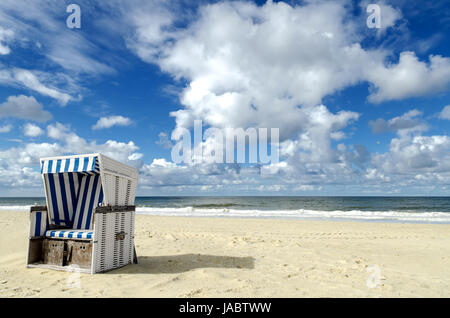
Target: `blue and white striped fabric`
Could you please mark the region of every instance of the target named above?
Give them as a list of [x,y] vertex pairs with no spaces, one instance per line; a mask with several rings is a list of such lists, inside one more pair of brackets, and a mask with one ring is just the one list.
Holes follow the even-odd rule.
[[41,171],[43,175],[46,193],[48,210],[48,216],[50,224],[56,225],[67,226],[74,229],[88,229],[92,228],[92,217],[94,210],[99,204],[103,202],[103,193],[99,171],[98,156],[91,156],[67,157],[41,160]]
[[93,210],[103,202],[103,193],[100,175],[85,175],[78,173],[59,173],[55,174],[44,174],[44,178],[46,187],[49,216],[51,224],[67,226],[76,229],[89,229],[93,226],[91,225]]
[[96,156],[79,156],[81,157],[76,157],[57,159],[45,159],[41,160],[41,174],[57,173],[70,172],[75,172],[91,174],[99,174],[99,166],[98,161]]
[[51,224],[71,226],[74,214],[77,204],[77,199],[80,188],[81,180],[87,176],[77,173],[57,173],[53,174],[44,174],[44,178],[46,189],[48,209]]
[[75,211],[75,215],[72,228],[75,229],[81,229],[85,230],[92,229],[92,217],[95,209],[99,204],[103,202],[103,192],[100,177],[99,175],[87,175],[81,179],[77,205]]
[[30,213],[30,237],[38,237],[43,236],[47,229],[49,224],[46,211],[34,211]]
[[93,231],[85,230],[47,230],[45,234],[46,237],[57,238],[78,239],[92,239],[93,237]]

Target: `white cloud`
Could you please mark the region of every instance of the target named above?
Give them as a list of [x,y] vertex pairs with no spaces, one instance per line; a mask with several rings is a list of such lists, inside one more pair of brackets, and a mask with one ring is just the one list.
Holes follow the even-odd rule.
[[24,135],[28,136],[29,137],[36,137],[42,135],[44,132],[40,127],[30,123],[27,123],[24,127]]
[[[362,80],[366,60],[382,61],[384,55],[379,52],[366,52],[356,42],[355,27],[350,20],[342,22],[347,10],[339,3],[317,3],[293,7],[283,3],[268,3],[261,7],[245,2],[221,2],[200,8],[195,20],[190,21],[186,30],[177,30],[172,26],[173,18],[169,13],[149,27],[147,23],[150,19],[144,19],[145,14],[130,14],[135,27],[134,37],[129,38],[129,45],[143,60],[157,64],[177,79],[186,79],[188,83],[179,98],[184,108],[172,113],[176,120],[177,128],[191,128],[195,119],[202,119],[205,125],[219,128],[238,127],[256,127],[279,128],[282,147],[281,155],[289,159],[289,168],[310,165],[312,169],[305,169],[295,175],[315,174],[327,164],[341,160],[336,151],[331,148],[332,141],[347,136],[342,130],[358,118],[359,114],[345,110],[335,114],[320,104],[323,97]],[[350,171],[336,168],[335,171]],[[203,145],[210,144],[207,139]]]
[[414,117],[422,114],[416,110],[412,110],[402,115],[385,122],[387,129],[394,130],[396,129],[398,136],[392,139],[389,146],[389,151],[385,153],[372,155],[371,162],[372,167],[367,169],[366,179],[371,180],[388,181],[395,180],[397,184],[410,185],[415,183],[432,182],[435,184],[445,184],[449,182],[450,178],[450,137],[445,135],[440,135],[424,136],[420,134],[424,131],[425,123],[419,123]]
[[[301,130],[305,116],[296,106],[310,107],[321,103],[323,97],[363,81],[369,81],[372,85],[372,92],[368,99],[374,102],[426,95],[433,92],[446,90],[450,81],[450,65],[448,57],[430,56],[428,64],[418,60],[413,52],[403,52],[397,64],[384,64],[390,52],[386,50],[364,50],[358,43],[361,39],[359,28],[348,15],[348,10],[342,2],[316,2],[293,6],[281,2],[275,3],[269,2],[262,6],[237,1],[233,2],[222,2],[200,7],[195,18],[189,21],[187,28],[179,30],[174,26],[177,21],[174,15],[164,7],[159,9],[160,19],[150,19],[151,12],[144,10],[127,10],[125,20],[134,26],[134,32],[127,38],[130,48],[144,60],[158,65],[177,79],[186,79],[189,83],[180,96],[184,109],[172,113],[179,127],[191,127],[194,119],[200,118],[209,125],[216,127],[245,127],[249,125],[277,127],[283,127],[282,136],[286,137]],[[379,1],[382,11],[384,28],[391,27],[402,17],[401,11]],[[427,83],[423,83],[423,78],[428,78]]]
[[140,170],[140,183],[142,188],[155,187],[162,187],[166,188],[175,187],[199,187],[211,185],[211,186],[227,184],[234,184],[244,177],[245,173],[237,174],[233,166],[220,164],[205,164],[179,165],[161,158],[157,158],[150,164],[144,164]]
[[9,125],[0,126],[0,133],[6,133],[11,131],[13,127],[11,124],[7,124]]
[[5,29],[1,27],[0,28],[0,55],[6,55],[10,54],[11,51],[9,46],[4,43],[6,43],[13,38],[14,34],[14,32],[10,29]]
[[376,3],[380,6],[381,22],[381,29],[386,29],[391,27],[395,25],[397,21],[401,19],[402,15],[401,11],[397,8],[395,8],[387,4],[383,1],[384,2],[380,2]]
[[294,191],[308,191],[319,190],[320,192],[321,188],[320,186],[318,187],[311,185],[299,185],[294,188]]
[[448,90],[450,82],[450,58],[434,55],[429,55],[429,63],[420,62],[414,52],[401,52],[398,64],[382,65],[367,64],[367,78],[376,88],[369,97],[370,101],[377,103],[388,100],[400,100],[405,98],[425,95]]
[[[351,158],[353,154],[331,149],[332,141],[347,137],[343,130],[360,115],[346,110],[334,114],[321,104],[323,98],[352,85],[366,81],[372,84],[369,99],[374,102],[418,96],[447,89],[450,79],[450,64],[447,58],[431,55],[429,64],[418,60],[413,52],[402,52],[397,64],[385,64],[390,51],[378,49],[363,49],[360,45],[359,27],[349,15],[348,11],[343,2],[309,2],[302,6],[268,2],[261,7],[250,2],[237,2],[221,2],[200,7],[193,19],[188,21],[186,29],[176,29],[176,17],[164,11],[163,18],[150,25],[145,11],[138,13],[132,10],[125,13],[128,22],[134,25],[134,34],[128,38],[129,45],[142,60],[157,64],[176,79],[183,79],[188,83],[180,95],[181,109],[170,114],[176,118],[176,127],[191,128],[195,119],[202,119],[205,125],[219,128],[234,127],[258,127],[279,128],[283,155],[294,157],[297,165],[306,163],[323,164]],[[402,16],[399,10],[381,2],[385,27],[392,27]],[[427,83],[423,84],[423,78],[428,78]]]
[[381,172],[377,171],[377,169],[373,168],[367,168],[366,173],[364,176],[367,180],[372,180],[385,182],[389,182],[391,181],[390,177],[386,176]]
[[400,116],[392,118],[387,121],[381,118],[374,121],[370,120],[369,123],[372,129],[373,133],[398,132],[397,131],[406,133],[416,131],[424,131],[428,128],[426,124],[421,120],[422,112],[416,109],[413,109]]
[[134,154],[140,148],[132,141],[127,142],[129,143],[114,141],[116,140],[107,140],[104,144],[99,144],[93,141],[90,142],[79,136],[74,132],[71,129],[68,125],[64,125],[60,123],[57,123],[47,126],[47,135],[51,138],[59,141],[64,144],[64,153],[70,153],[74,154],[81,153],[94,153],[99,152],[122,162],[136,165],[141,157],[140,154]]
[[[57,100],[60,105],[65,106],[73,97],[66,93],[54,87],[49,83],[47,85],[43,83],[39,77],[49,77],[48,75],[42,72],[32,71],[24,69],[18,68],[7,69],[3,68],[2,70],[0,67],[0,83],[27,88],[37,92],[45,96],[47,96]],[[52,76],[53,79],[57,76]]]
[[[437,135],[429,136],[418,136],[402,136],[392,139],[388,153],[374,156],[373,162],[374,166],[379,168],[386,173],[401,174],[411,174],[426,173],[426,172],[438,174],[438,173],[450,173],[450,137]],[[446,176],[443,174],[442,177]]]
[[132,153],[132,154],[128,156],[128,160],[133,161],[139,160],[143,158],[144,155],[141,153]]
[[11,189],[21,189],[42,188],[42,179],[38,170],[39,158],[56,154],[62,150],[60,145],[53,143],[43,143],[39,144],[33,143],[22,145],[5,150],[0,150],[0,174],[2,177],[0,180],[0,187],[10,190]]
[[49,120],[53,117],[49,112],[44,110],[42,105],[38,103],[34,97],[30,96],[18,95],[20,96],[8,96],[7,101],[0,104],[0,118],[5,117],[17,118],[31,120],[39,122],[44,122]]
[[[284,3],[266,3],[262,8],[250,3],[235,2],[210,5],[200,8],[199,18],[191,23],[186,30],[175,31],[170,27],[174,18],[166,13],[164,21],[148,27],[145,13],[131,15],[138,35],[132,38],[130,47],[144,60],[156,63],[176,78],[185,78],[191,82],[182,95],[182,102],[187,109],[174,114],[179,122],[192,121],[192,117],[203,111],[211,124],[217,126],[230,119],[235,123],[239,118],[228,118],[233,114],[246,122],[269,107],[288,109],[297,105],[314,105],[320,103],[323,97],[346,87],[365,80],[373,81],[379,92],[372,99],[377,102],[382,100],[385,88],[382,81],[370,75],[372,66],[388,72],[383,62],[387,52],[363,50],[359,45],[355,26],[347,16],[346,10],[341,3],[310,3],[304,6],[292,7]],[[401,15],[396,9],[384,21],[390,25]],[[430,75],[441,78],[432,65]],[[418,94],[412,88],[402,95]],[[420,93],[426,93],[435,86],[431,85]],[[432,57],[432,63],[438,63],[438,57]],[[397,98],[399,96],[386,96],[386,99]],[[386,12],[389,6],[383,5]],[[252,105],[259,110],[253,111]],[[422,67],[424,62],[417,62]]]
[[448,106],[445,106],[442,110],[439,115],[439,118],[442,119],[450,120],[450,105],[446,105]]
[[9,47],[2,44],[1,43],[0,41],[0,55],[6,55],[10,53],[10,49]]
[[111,116],[107,117],[101,117],[93,127],[92,125],[92,129],[95,130],[101,129],[110,128],[114,126],[128,126],[132,124],[132,123],[131,119],[126,117],[120,116]]

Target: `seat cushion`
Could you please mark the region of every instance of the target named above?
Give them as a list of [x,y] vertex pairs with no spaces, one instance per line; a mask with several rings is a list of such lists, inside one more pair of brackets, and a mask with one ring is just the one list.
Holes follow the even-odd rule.
[[45,236],[48,237],[54,238],[71,239],[78,239],[91,240],[93,237],[93,231],[89,230],[76,230],[66,229],[64,230],[50,230],[46,231]]

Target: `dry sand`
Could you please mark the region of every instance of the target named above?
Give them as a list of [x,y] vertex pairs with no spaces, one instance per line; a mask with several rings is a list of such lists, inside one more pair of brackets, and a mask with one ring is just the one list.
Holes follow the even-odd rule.
[[106,273],[93,275],[80,274],[80,288],[69,284],[77,274],[41,269],[27,269],[25,265],[28,229],[28,212],[1,212],[0,213],[0,297],[243,297],[450,297],[450,225],[403,224],[253,219],[158,217],[139,214],[136,219],[136,246],[140,263]]

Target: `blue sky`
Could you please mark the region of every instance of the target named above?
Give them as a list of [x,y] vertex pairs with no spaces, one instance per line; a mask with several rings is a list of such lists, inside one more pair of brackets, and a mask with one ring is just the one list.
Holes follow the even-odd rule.
[[[450,188],[450,49],[449,45],[450,9],[446,2],[374,1],[293,1],[281,2],[226,1],[200,2],[176,1],[14,1],[5,0],[0,3],[0,196],[43,195],[39,170],[39,157],[77,153],[100,152],[139,168],[140,174],[139,195],[448,195]],[[262,165],[201,162],[180,165],[171,160],[172,133],[178,129],[192,130],[194,120],[202,120],[205,128],[239,128],[260,127],[280,129],[280,162]],[[81,7],[81,29],[68,29],[66,7],[73,2]],[[380,5],[381,28],[368,28],[366,8],[371,2]],[[208,150],[211,140],[204,140],[203,148]]]

